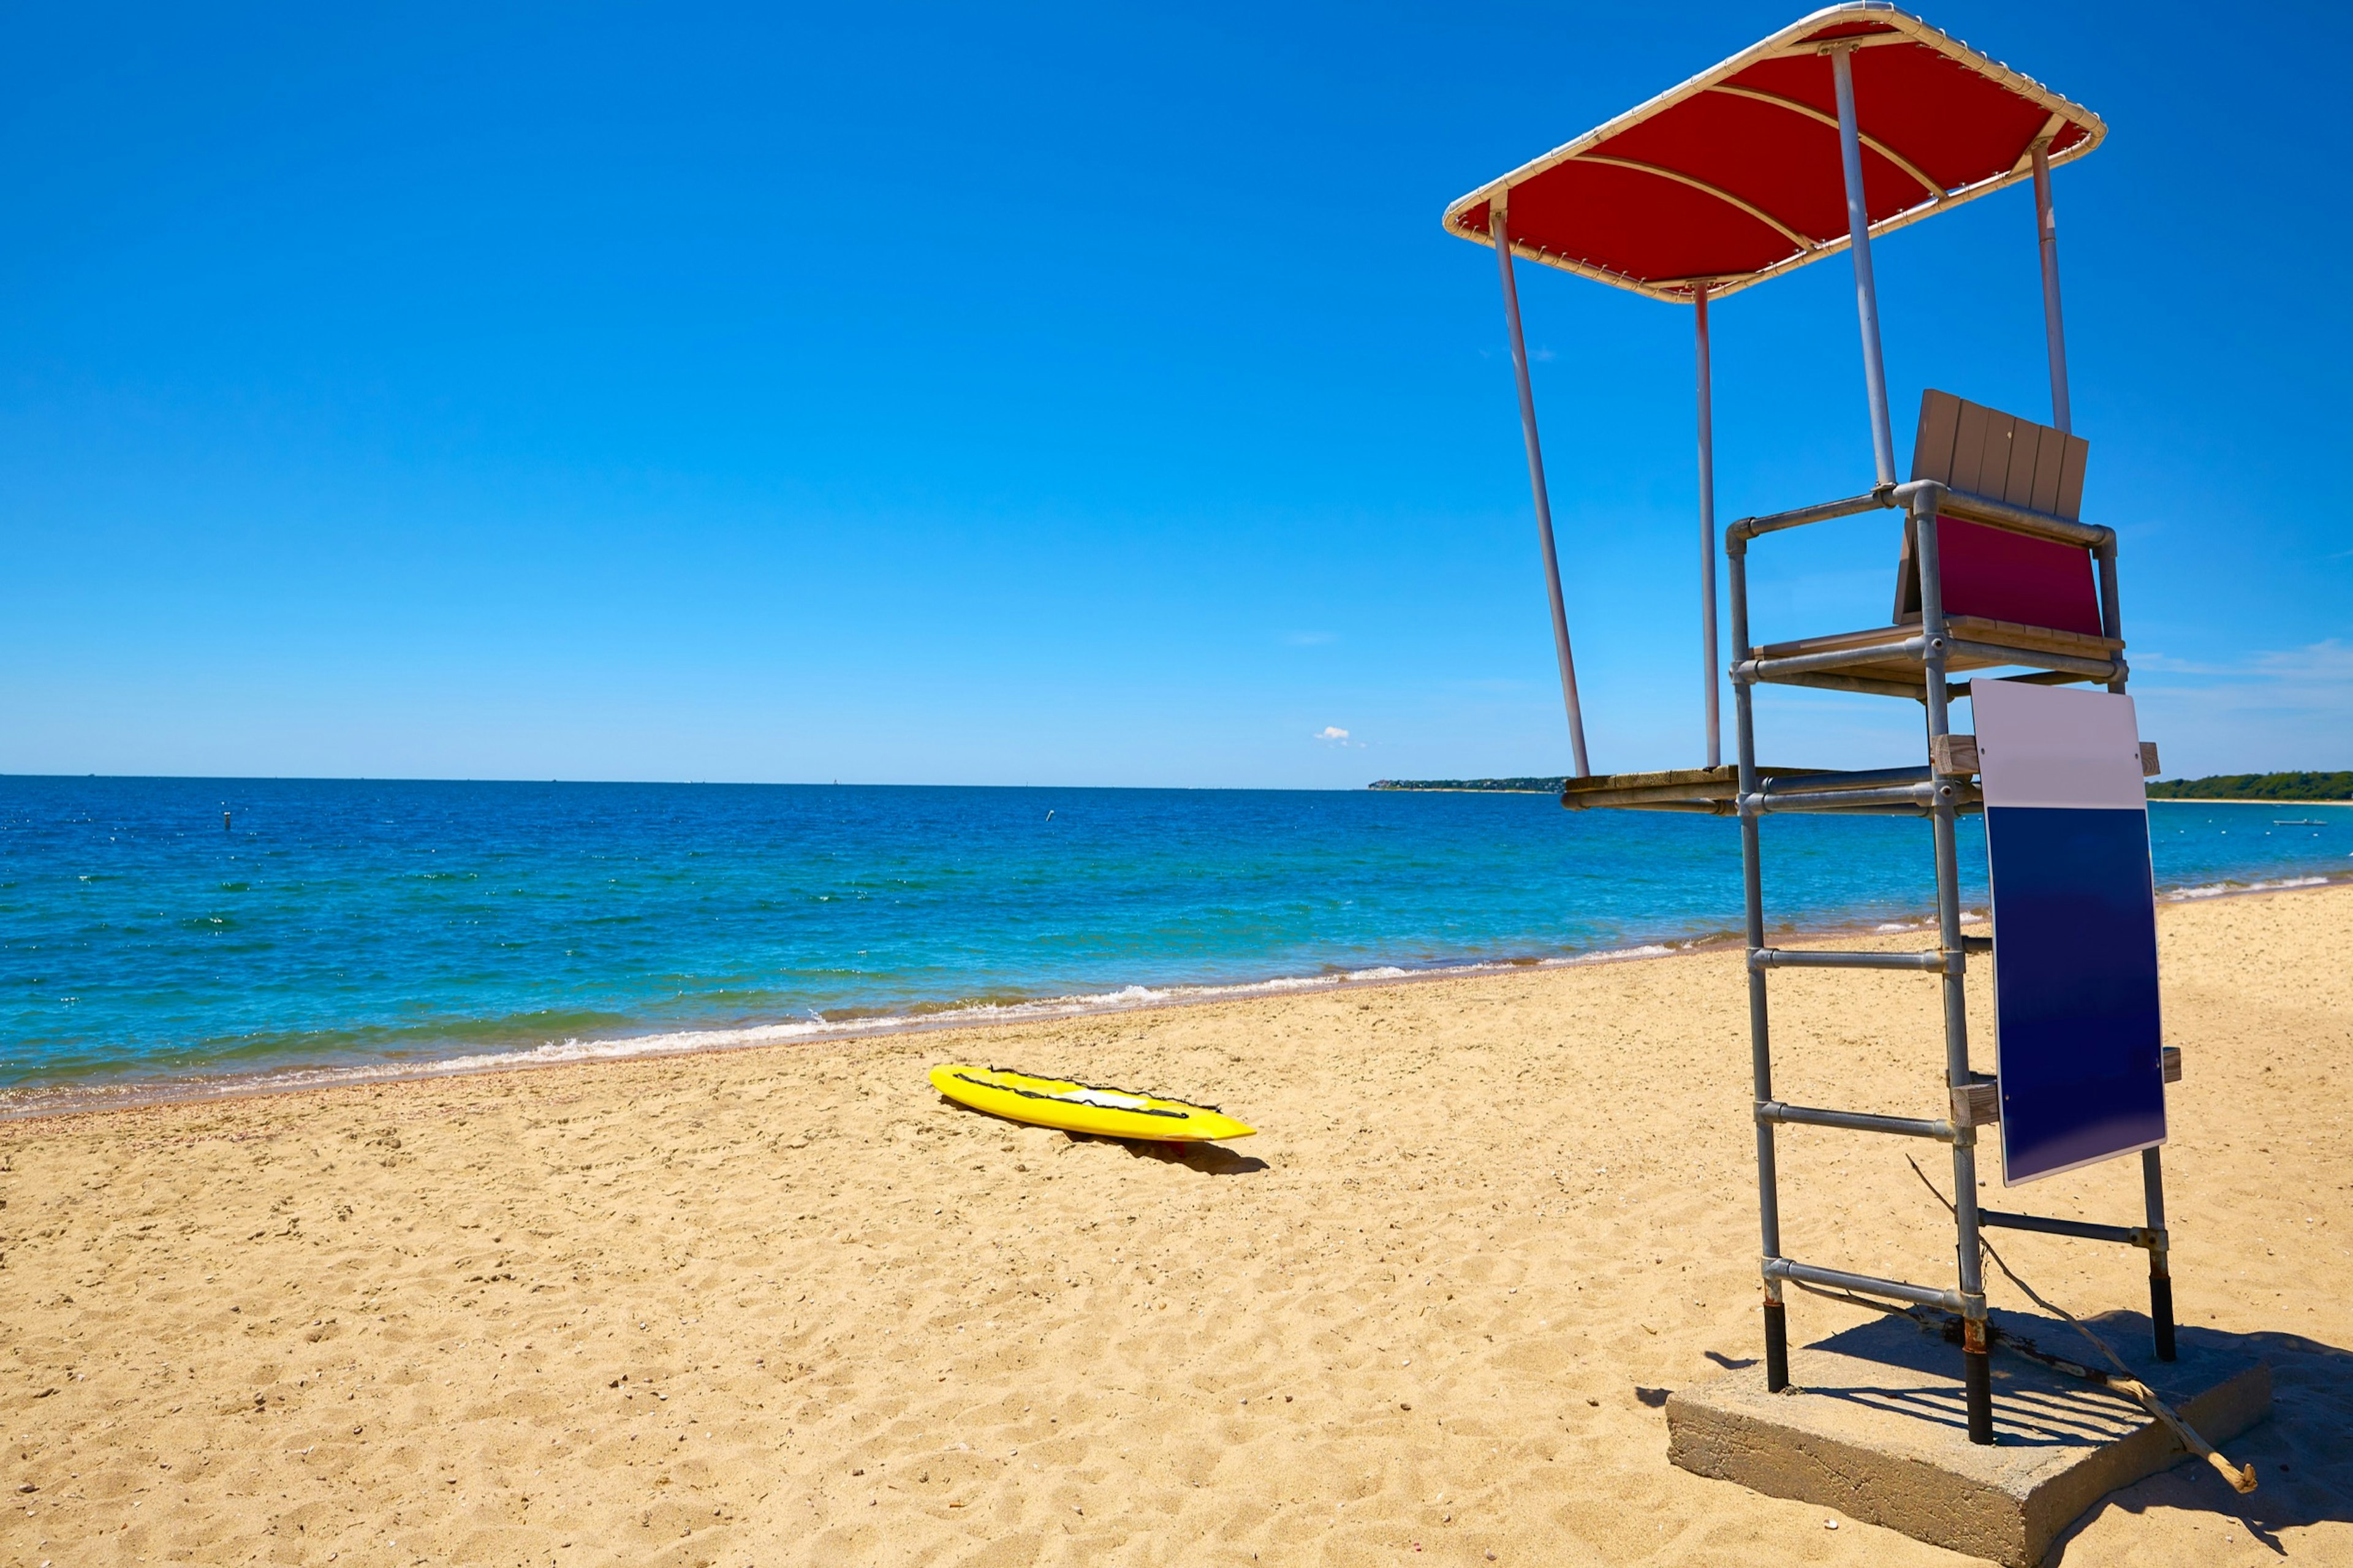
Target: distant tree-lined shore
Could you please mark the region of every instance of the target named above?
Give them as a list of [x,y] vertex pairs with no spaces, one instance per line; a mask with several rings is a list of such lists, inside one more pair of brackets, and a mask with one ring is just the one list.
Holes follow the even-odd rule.
[[2150,782],[2147,792],[2151,798],[2183,798],[2263,801],[2339,802],[2353,801],[2353,771],[2231,774]]
[[[2305,802],[2353,802],[2353,771],[2230,774],[2150,782],[2147,787],[2149,798]],[[1557,794],[1566,785],[1564,777],[1522,777],[1376,781],[1366,787],[1376,790],[1451,791]]]
[[1556,776],[1439,780],[1379,780],[1366,786],[1375,790],[1460,791],[1558,794],[1567,783],[1566,778]]

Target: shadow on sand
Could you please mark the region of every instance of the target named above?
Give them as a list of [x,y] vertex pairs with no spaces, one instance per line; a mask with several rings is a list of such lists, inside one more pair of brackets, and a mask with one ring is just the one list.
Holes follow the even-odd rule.
[[[1177,1166],[1206,1175],[1226,1176],[1253,1173],[1271,1168],[1266,1161],[1241,1154],[1217,1143],[1143,1142],[1066,1131],[1063,1134],[1072,1143],[1106,1144],[1125,1149],[1134,1157]],[[1037,1129],[1036,1124],[1018,1121],[940,1096],[940,1104],[955,1111],[1007,1125]]]
[[2261,1481],[2258,1491],[2242,1497],[2229,1490],[2203,1462],[2185,1458],[2179,1466],[2105,1496],[2054,1542],[2045,1562],[2060,1565],[2071,1542],[2094,1521],[2114,1509],[2136,1514],[2167,1508],[2233,1519],[2252,1541],[2284,1561],[2289,1556],[2279,1531],[2327,1522],[2353,1522],[2353,1352],[2290,1333],[2230,1335],[2235,1346],[2267,1360],[2274,1385],[2271,1416],[2223,1447],[2232,1462],[2254,1465]]
[[1073,1132],[1064,1134],[1073,1142],[1117,1143],[1124,1147],[1133,1157],[1182,1167],[1208,1175],[1240,1175],[1269,1170],[1268,1162],[1239,1153],[1218,1143],[1200,1142],[1171,1143],[1119,1140]]

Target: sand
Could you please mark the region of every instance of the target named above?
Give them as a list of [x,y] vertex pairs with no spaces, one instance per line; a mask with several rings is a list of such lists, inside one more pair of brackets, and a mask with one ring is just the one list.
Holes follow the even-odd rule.
[[[1746,1047],[1738,954],[1717,952],[1001,1027],[53,1117],[0,1126],[1,1559],[10,1563],[1957,1563],[1966,1560],[1877,1529],[1682,1473],[1665,1462],[1664,1392],[1758,1352]],[[2168,905],[2162,915],[2170,1038],[2186,1052],[2168,1157],[2182,1317],[2264,1340],[2278,1377],[2277,1415],[2232,1447],[2263,1477],[2250,1499],[2187,1467],[2108,1498],[2063,1547],[2067,1565],[2353,1562],[2353,888]],[[1936,983],[1914,974],[1777,976],[1784,1096],[1938,1115]],[[1950,1268],[1947,1228],[1893,1141],[1794,1130],[1783,1135],[1785,1232],[1793,1255],[1928,1279]],[[996,1122],[936,1099],[924,1068],[965,1057],[1215,1100],[1263,1131],[1187,1159]],[[2076,1310],[2146,1305],[2139,1253],[2021,1235],[2004,1249],[2035,1285]],[[2121,1162],[2031,1188],[2042,1212],[2137,1219],[2137,1162]],[[1791,1315],[1801,1340],[1847,1326],[1853,1310],[1802,1298]]]

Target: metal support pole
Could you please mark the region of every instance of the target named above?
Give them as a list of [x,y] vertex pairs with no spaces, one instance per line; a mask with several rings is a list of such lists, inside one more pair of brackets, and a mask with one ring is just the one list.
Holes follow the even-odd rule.
[[2158,1233],[2143,1227],[2128,1227],[1980,1208],[1979,1227],[2001,1227],[2145,1247],[2162,1244]]
[[[1974,1127],[1956,1127],[1952,1148],[1959,1292],[1964,1303],[1964,1386],[1968,1438],[1973,1445],[1991,1445],[1993,1436],[1981,1247],[1978,1232]],[[1949,959],[1942,982],[1948,1094],[1967,1090],[1972,1081],[1968,1048],[1956,828],[1957,789],[1953,779],[1939,777],[1932,806],[1940,951]],[[1926,723],[1933,768],[1936,739],[1950,733],[1946,664],[1949,640],[1942,600],[1936,524],[1943,487],[1926,484],[1912,494],[1911,509],[1920,565],[1923,634],[1926,640]]]
[[[2112,639],[2121,639],[2121,620],[2116,561],[2116,542],[2112,535],[2095,552],[2098,587],[2104,636]],[[2123,694],[2126,689],[2126,679],[2119,679],[2108,683],[2106,689],[2111,693]]]
[[1537,521],[1576,776],[1589,776],[1587,751],[1557,560],[1556,547],[1541,453],[1528,359],[1525,343],[1504,202],[1498,200],[1490,205],[1490,235],[1497,254],[1527,461]]
[[1852,266],[1857,292],[1867,396],[1871,419],[1876,477],[1880,485],[1895,483],[1895,462],[1870,243],[1852,75],[1852,45],[1831,48]]
[[1980,1307],[1979,1315],[1965,1317],[1963,1359],[1965,1408],[1968,1439],[1973,1445],[1990,1446],[1994,1441],[1991,1415],[1989,1364],[1989,1349],[1986,1331],[1987,1324]]
[[[2035,148],[2037,207],[2043,215],[2043,266],[2047,322],[2051,337],[2054,403],[2061,429],[2067,429],[2063,349],[2059,326],[2055,246],[2049,218],[2048,172],[2044,148]],[[2158,1361],[2172,1363],[2178,1354],[2168,1245],[2161,1241],[2149,1248],[2149,1297],[2154,1350]],[[2096,551],[2097,579],[2104,635],[2111,638],[2122,637],[2116,540],[2112,537]],[[2142,1152],[2146,1226],[2161,1238],[2166,1231],[2161,1152],[2154,1146]],[[2127,681],[2120,679],[2106,685],[2111,693],[2125,693]]]
[[2063,433],[2073,433],[2055,235],[2055,214],[2051,191],[2047,140],[2039,140],[2031,149],[2032,184],[2036,211],[2050,377],[2054,426]]
[[[1755,1125],[1762,1264],[1768,1266],[1781,1259],[1774,1124],[1759,1117]],[[1759,1106],[1774,1101],[1766,978],[1763,967],[1751,963],[1747,974],[1754,1104]],[[1765,947],[1761,882],[1759,816],[1753,810],[1740,812],[1746,943],[1752,957]],[[1767,1272],[1764,1280],[1765,1360],[1768,1392],[1778,1392],[1788,1385],[1786,1310],[1782,1281]],[[1755,760],[1753,685],[1740,682],[1734,687],[1740,795],[1746,799],[1757,795],[1760,779]],[[1749,647],[1746,573],[1746,538],[1726,540],[1731,627],[1736,652],[1746,655]]]
[[[2169,1262],[2167,1247],[2161,1243],[2149,1248],[2149,1279],[2150,1309],[2155,1352],[2159,1362],[2174,1362],[2177,1354]],[[2142,1152],[2147,1226],[2161,1237],[2166,1228],[2160,1151],[2153,1147]]]
[[[2149,1295],[2155,1354],[2162,1362],[2176,1360],[2176,1340],[2168,1249],[2162,1241],[2149,1249]],[[2098,574],[2104,632],[2110,638],[2121,637],[2121,618],[2118,596],[2116,542],[2113,539],[2097,553]],[[2162,1238],[2166,1229],[2161,1152],[2154,1146],[2142,1152],[2146,1226]],[[2109,683],[2108,691],[2124,693],[2126,683],[2121,679]]]
[[1715,494],[1712,428],[1712,385],[1707,284],[1697,285],[1694,292],[1696,358],[1696,398],[1702,580],[1703,655],[1705,766],[1720,766],[1720,671],[1717,636]]

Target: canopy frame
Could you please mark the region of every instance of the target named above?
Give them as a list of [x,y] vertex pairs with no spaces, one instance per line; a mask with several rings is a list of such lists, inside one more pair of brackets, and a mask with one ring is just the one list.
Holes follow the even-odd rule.
[[[1866,131],[1859,142],[1922,187],[1919,200],[1869,225],[1870,235],[1883,235],[2022,181],[2095,150],[2107,132],[2098,115],[1883,0],[1852,0],[1810,15],[1662,94],[1460,197],[1447,206],[1440,221],[1447,231],[1474,243],[1493,244],[1485,210],[1493,201],[1572,161],[1640,171],[1709,194],[1785,234],[1796,249],[1773,263],[1747,271],[1645,279],[1531,241],[1525,226],[1511,246],[1522,258],[1654,298],[1686,303],[1693,289],[1704,283],[1718,299],[1847,249],[1853,235],[1809,235],[1781,216],[1759,211],[1756,204],[1683,171],[1594,150],[1704,94],[1714,93],[1780,109],[1825,126],[1831,118],[1813,105],[1728,80],[1759,63],[1904,44],[1919,44],[2046,112],[2042,125],[2004,168],[1944,189],[1903,149]],[[1828,29],[1844,29],[1836,37],[1820,37]]]

